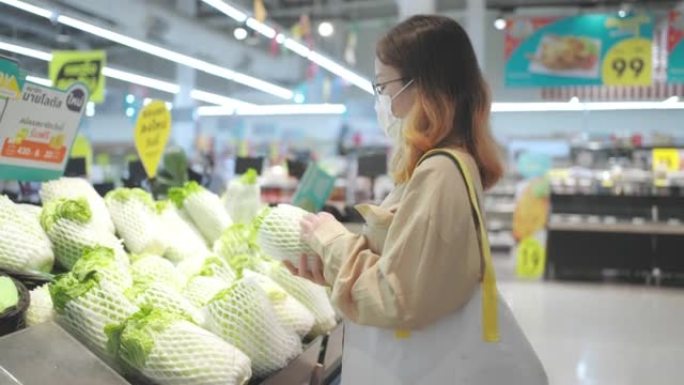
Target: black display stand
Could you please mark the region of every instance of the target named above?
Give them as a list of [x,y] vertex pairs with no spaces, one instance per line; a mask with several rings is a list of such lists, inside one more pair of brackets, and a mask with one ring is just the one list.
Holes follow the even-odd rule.
[[546,277],[552,279],[598,280],[606,277],[606,271],[612,277],[638,282],[675,283],[684,282],[684,196],[636,196],[555,194],[551,196],[552,218],[548,227]]

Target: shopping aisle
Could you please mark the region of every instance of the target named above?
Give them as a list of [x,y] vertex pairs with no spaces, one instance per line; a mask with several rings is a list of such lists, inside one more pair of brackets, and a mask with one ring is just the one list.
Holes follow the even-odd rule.
[[538,282],[523,282],[503,279],[499,284],[501,292],[508,302],[541,358],[548,373],[551,385],[672,385],[684,383],[684,292],[680,290],[635,286]]

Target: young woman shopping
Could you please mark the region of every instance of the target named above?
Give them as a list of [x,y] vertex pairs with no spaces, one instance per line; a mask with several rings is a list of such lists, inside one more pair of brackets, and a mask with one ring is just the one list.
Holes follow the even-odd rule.
[[305,257],[297,267],[289,265],[290,270],[332,288],[332,299],[346,319],[342,378],[343,385],[498,385],[547,385],[546,375],[535,353],[497,290],[481,205],[482,191],[494,185],[502,175],[502,167],[489,128],[490,96],[468,36],[457,22],[442,16],[415,16],[396,26],[381,39],[376,49],[376,107],[379,123],[398,148],[392,163],[393,176],[397,186],[380,206],[360,205],[358,209],[367,223],[363,234],[353,234],[328,214],[309,215],[302,222],[302,238],[321,256],[315,266],[308,266]]

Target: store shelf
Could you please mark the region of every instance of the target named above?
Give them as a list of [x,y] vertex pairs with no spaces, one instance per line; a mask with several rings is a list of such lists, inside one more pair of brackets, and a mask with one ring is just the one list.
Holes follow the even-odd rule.
[[664,223],[659,223],[649,222],[641,224],[627,223],[589,223],[585,222],[579,223],[555,223],[553,222],[548,225],[548,229],[554,231],[594,232],[605,233],[640,234],[669,235],[684,235],[684,226]]

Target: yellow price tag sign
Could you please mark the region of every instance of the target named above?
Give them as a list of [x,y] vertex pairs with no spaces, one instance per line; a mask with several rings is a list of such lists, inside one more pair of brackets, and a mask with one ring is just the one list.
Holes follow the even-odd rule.
[[516,262],[516,272],[518,277],[529,279],[536,279],[541,277],[544,273],[546,261],[546,251],[543,245],[535,238],[526,238],[519,243],[517,251]]
[[680,157],[680,153],[678,149],[670,148],[657,148],[652,150],[652,164],[654,170],[658,170],[664,168],[668,171],[679,171],[681,166],[680,164],[681,160]]
[[162,156],[169,138],[171,127],[171,114],[164,101],[154,100],[142,109],[139,115],[136,123],[134,136],[136,149],[147,174],[151,178],[155,177]]
[[604,58],[602,68],[602,76],[604,85],[617,86],[647,86],[652,84],[653,72],[653,49],[651,40],[640,38],[632,38],[621,41],[610,49]]

